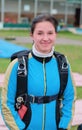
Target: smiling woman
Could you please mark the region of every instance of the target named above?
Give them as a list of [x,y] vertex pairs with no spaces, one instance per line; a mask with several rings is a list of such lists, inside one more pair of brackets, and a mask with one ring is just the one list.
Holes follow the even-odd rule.
[[[72,79],[71,77],[70,66],[66,59],[64,55],[55,51],[54,50],[54,46],[56,38],[57,32],[58,21],[51,15],[47,14],[42,14],[33,19],[31,27],[31,37],[33,41],[33,44],[32,49],[27,56],[20,53],[20,55],[10,63],[7,69],[5,76],[5,83],[2,92],[2,105],[1,110],[3,114],[7,127],[11,129],[21,129],[28,130],[28,129],[35,130],[33,129],[42,130],[67,130],[71,119],[72,119],[72,107],[74,100],[74,89]],[[23,91],[26,93],[21,92],[20,90],[23,90],[24,86],[23,82],[20,83],[19,96],[18,94],[16,98],[17,90],[17,83],[19,87],[18,81],[25,81],[24,80],[25,78],[26,84],[27,82],[26,87],[28,91]],[[59,100],[61,89],[61,84],[64,84],[65,90],[63,94],[63,97],[60,104]],[[60,76],[60,70],[63,71],[63,77],[66,77],[64,81],[62,78],[62,76]],[[22,76],[23,80],[19,79],[20,77],[21,76]],[[18,104],[21,100],[22,101],[20,105]],[[62,105],[62,109],[60,109],[61,103]],[[66,84],[63,83],[66,79]],[[20,66],[23,65],[24,69]],[[22,74],[21,72],[20,70],[22,70]],[[62,113],[62,115],[59,114]],[[28,118],[25,117],[28,116]],[[27,66],[28,68],[25,67]],[[28,81],[27,79],[28,76]],[[38,119],[38,124],[37,122]]]

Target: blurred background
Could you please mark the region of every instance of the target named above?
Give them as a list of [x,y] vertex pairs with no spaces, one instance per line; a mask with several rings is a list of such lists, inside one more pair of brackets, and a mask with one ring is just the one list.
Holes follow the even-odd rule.
[[[5,27],[17,27],[17,25],[20,26],[26,27],[27,26],[31,26],[28,24],[30,24],[33,18],[34,17],[39,14],[42,13],[49,13],[55,16],[59,22],[59,23],[61,27],[65,26],[69,26],[71,27],[73,26],[78,27],[82,27],[82,0],[0,0],[0,25],[2,28]],[[21,24],[23,25],[18,25]],[[25,25],[26,23],[26,26]]]
[[[35,17],[39,14],[46,13],[52,14],[58,21],[59,22],[57,38],[55,46],[55,50],[65,54],[67,57],[70,64],[73,78],[76,96],[74,97],[76,98],[75,103],[75,111],[73,117],[71,130],[77,130],[78,124],[79,126],[82,122],[82,0],[0,0],[0,97],[3,86],[4,78],[6,70],[10,62],[10,58],[13,53],[22,50],[31,49],[32,47],[33,42],[31,38],[29,37],[30,33],[30,29],[32,20]],[[7,130],[6,126],[5,125],[0,112],[0,130]],[[0,101],[0,106],[1,104],[1,99]]]

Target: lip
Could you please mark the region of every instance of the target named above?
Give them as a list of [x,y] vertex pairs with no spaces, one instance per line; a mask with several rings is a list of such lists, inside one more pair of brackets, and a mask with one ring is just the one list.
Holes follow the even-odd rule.
[[43,43],[41,44],[50,44],[47,42]]
[[41,42],[41,44],[50,44],[50,42],[46,41],[48,42]]
[[44,46],[46,46],[50,44],[47,42],[43,43],[40,43]]

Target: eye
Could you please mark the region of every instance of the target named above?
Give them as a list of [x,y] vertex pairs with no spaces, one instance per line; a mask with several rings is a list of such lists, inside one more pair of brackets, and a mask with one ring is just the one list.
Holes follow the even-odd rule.
[[42,32],[38,32],[38,35],[42,35]]
[[50,35],[54,33],[51,31],[47,33],[50,34]]

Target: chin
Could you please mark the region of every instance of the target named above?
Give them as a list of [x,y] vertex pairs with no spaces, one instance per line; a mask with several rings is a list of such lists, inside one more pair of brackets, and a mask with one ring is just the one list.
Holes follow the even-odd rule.
[[43,51],[41,52],[46,54],[50,52],[50,50],[41,50]]
[[48,48],[44,49],[45,54],[46,53],[49,53],[52,49],[51,48]]

